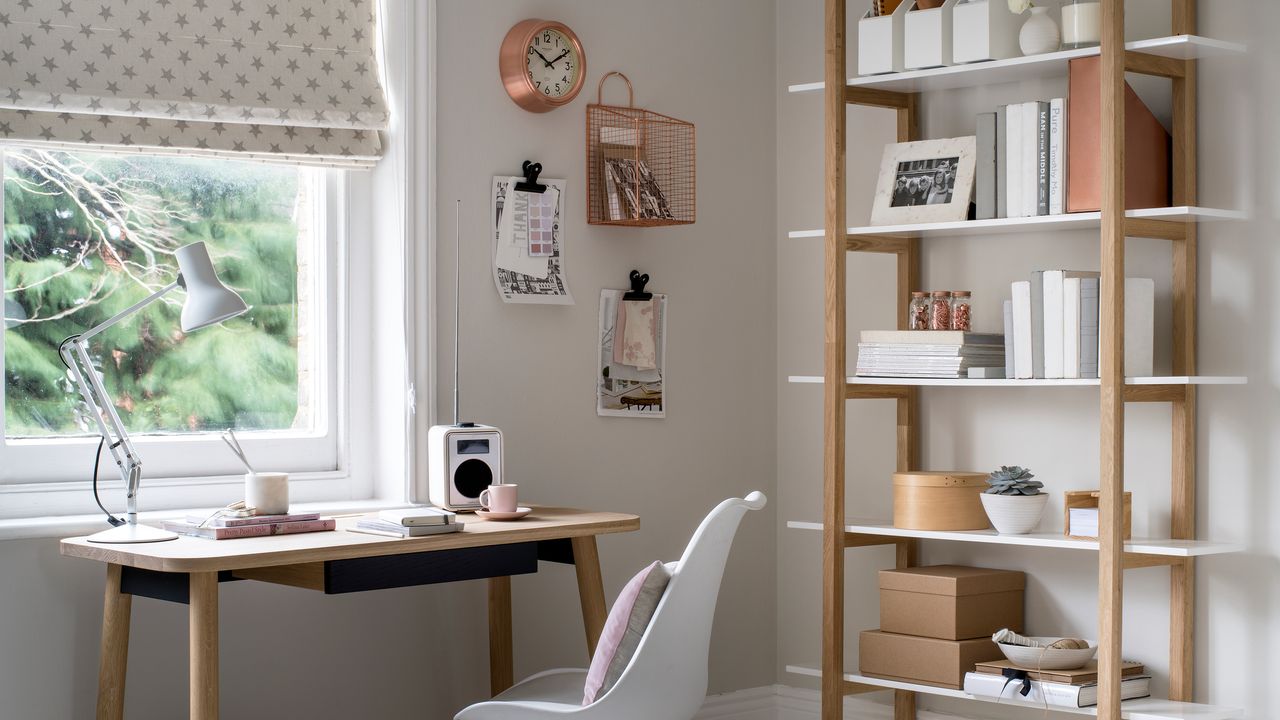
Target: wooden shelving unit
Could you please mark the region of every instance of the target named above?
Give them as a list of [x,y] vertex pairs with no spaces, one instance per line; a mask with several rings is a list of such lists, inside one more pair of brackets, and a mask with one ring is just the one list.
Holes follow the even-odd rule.
[[[1193,704],[1195,558],[1240,551],[1239,545],[1195,540],[1196,396],[1199,385],[1243,384],[1244,378],[1196,375],[1197,229],[1200,221],[1237,219],[1239,213],[1196,207],[1196,58],[1244,51],[1243,46],[1196,36],[1196,0],[1172,0],[1172,37],[1124,43],[1124,0],[1102,0],[1102,46],[964,66],[849,79],[846,69],[846,0],[825,0],[825,81],[790,87],[792,92],[824,91],[825,230],[793,232],[791,238],[824,237],[824,376],[791,378],[792,382],[822,383],[824,396],[823,510],[821,523],[792,522],[790,528],[823,532],[822,657],[820,668],[789,666],[788,671],[822,678],[822,720],[841,720],[844,695],[888,689],[894,692],[894,720],[914,719],[917,693],[979,700],[960,691],[866,677],[845,671],[845,552],[852,548],[893,545],[897,568],[915,565],[920,541],[976,542],[1092,552],[1098,554],[1099,608],[1099,705],[1079,712],[1106,720],[1225,720],[1238,717],[1238,710]],[[846,268],[850,251],[895,254],[899,329],[904,329],[909,292],[919,286],[921,239],[1061,230],[1098,230],[1102,271],[1100,380],[929,380],[847,377]],[[1096,541],[1075,540],[1056,535],[1001,536],[991,532],[931,532],[899,530],[882,521],[845,519],[846,404],[851,400],[888,399],[896,403],[896,470],[920,469],[919,393],[923,387],[1095,387],[1100,396],[1100,538]],[[893,111],[899,143],[918,139],[919,93],[1047,77],[1064,77],[1070,58],[1101,55],[1103,206],[1101,212],[1047,217],[872,227],[846,226],[846,108],[851,103]],[[1173,377],[1125,378],[1123,359],[1125,236],[1168,239],[1173,245]],[[1171,78],[1173,85],[1173,207],[1124,212],[1124,75],[1126,71]],[[1167,538],[1123,540],[1121,535],[1125,406],[1130,402],[1168,402],[1172,408],[1171,521]],[[1170,567],[1170,698],[1120,702],[1121,628],[1124,570],[1158,565]]]

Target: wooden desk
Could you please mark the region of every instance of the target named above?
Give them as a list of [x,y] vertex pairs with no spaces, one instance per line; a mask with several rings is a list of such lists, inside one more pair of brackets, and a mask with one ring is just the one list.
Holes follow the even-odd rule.
[[183,537],[170,542],[124,545],[96,545],[81,537],[62,540],[61,554],[107,563],[97,709],[98,720],[122,719],[132,595],[188,604],[190,648],[190,717],[194,720],[213,720],[218,717],[218,583],[248,579],[288,585],[331,594],[487,578],[491,688],[494,695],[513,685],[513,670],[510,575],[536,572],[538,560],[575,565],[588,649],[592,654],[607,616],[595,536],[638,530],[639,518],[633,515],[535,506],[533,514],[515,523],[485,522],[472,515],[459,515],[465,529],[459,533],[404,539],[345,532],[356,518],[339,518],[338,531],[220,541]]

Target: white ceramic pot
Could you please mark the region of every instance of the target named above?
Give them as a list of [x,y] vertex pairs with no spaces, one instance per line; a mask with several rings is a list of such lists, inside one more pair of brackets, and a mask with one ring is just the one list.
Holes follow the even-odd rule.
[[1001,534],[1026,534],[1034,530],[1042,515],[1049,497],[1046,493],[1032,496],[1014,495],[999,495],[983,493],[980,497],[984,508],[994,528]]
[[1048,8],[1043,6],[1029,8],[1031,15],[1023,25],[1019,34],[1019,45],[1023,55],[1033,55],[1056,51],[1060,48],[1061,39],[1058,26],[1048,12]]

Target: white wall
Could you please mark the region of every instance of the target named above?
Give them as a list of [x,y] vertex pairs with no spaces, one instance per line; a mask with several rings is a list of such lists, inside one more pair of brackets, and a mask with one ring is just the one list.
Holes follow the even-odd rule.
[[[775,398],[773,238],[774,216],[773,3],[768,0],[702,0],[698,3],[546,0],[487,3],[442,0],[439,4],[438,83],[439,277],[440,338],[452,335],[453,199],[463,199],[465,404],[469,418],[499,425],[506,432],[508,472],[530,501],[634,512],[642,517],[642,531],[601,540],[606,592],[610,601],[630,575],[652,559],[674,559],[705,512],[722,498],[760,489],[773,496]],[[327,597],[296,589],[237,582],[222,587],[222,709],[225,717],[445,717],[488,693],[484,583],[474,583]],[[103,572],[95,563],[59,558],[54,539],[0,542],[0,720],[59,720],[93,715]],[[588,228],[584,219],[584,115],[600,74],[613,68],[629,73],[639,103],[698,124],[699,221],[686,228],[642,230]],[[567,232],[575,307],[503,306],[488,270],[487,232],[490,176],[515,172],[526,157],[543,162],[546,176],[569,179]],[[597,298],[601,287],[623,287],[633,266],[652,274],[652,289],[670,294],[668,419],[660,421],[596,418],[593,391]],[[745,520],[727,571],[713,637],[711,691],[770,685],[775,679],[775,516],[772,507]],[[585,43],[589,66],[588,86],[574,104],[543,116],[524,112],[509,101],[498,80],[497,49],[507,28],[525,17],[556,18],[574,27]],[[168,720],[186,714],[186,608],[139,598],[135,605],[126,703],[131,718]],[[539,574],[514,579],[516,675],[587,662],[573,569],[548,565]],[[442,340],[439,373],[443,417],[448,417],[449,343]]]
[[[1272,463],[1277,430],[1270,407],[1275,397],[1274,244],[1260,224],[1201,225],[1200,278],[1200,369],[1203,374],[1248,374],[1249,389],[1210,389],[1200,392],[1198,532],[1200,536],[1243,541],[1251,547],[1245,554],[1202,561],[1198,569],[1197,700],[1247,706],[1255,718],[1280,705],[1280,692],[1272,684],[1252,682],[1279,673],[1270,649],[1280,635],[1274,610],[1279,581]],[[786,96],[785,85],[821,79],[822,1],[778,3],[778,199],[779,521],[818,518],[821,508],[821,392],[818,386],[785,386],[787,374],[822,374],[821,240],[787,240],[787,230],[822,227],[822,100],[819,94]],[[1061,527],[1061,491],[1098,486],[1098,393],[1086,389],[968,390],[939,388],[923,393],[923,461],[928,468],[990,468],[1004,463],[1030,466],[1054,493],[1045,515],[1047,527]],[[1246,207],[1266,197],[1257,214],[1271,214],[1276,194],[1268,172],[1254,182],[1254,156],[1275,164],[1274,138],[1254,134],[1252,96],[1275,86],[1275,41],[1249,37],[1250,11],[1272,3],[1200,3],[1201,33],[1266,48],[1248,61],[1217,60],[1202,62],[1200,110],[1200,194],[1205,206]],[[1042,267],[1098,268],[1097,233],[925,240],[922,288],[973,289],[976,330],[1001,332],[1000,308],[1010,282]],[[922,562],[972,564],[1028,571],[1027,618],[1031,633],[1096,636],[1096,561],[1078,552],[925,543]],[[782,669],[787,663],[814,664],[820,653],[820,534],[779,529],[779,682],[807,685]],[[1125,483],[1135,496],[1134,535],[1167,533],[1170,455],[1168,405],[1128,405]],[[854,516],[890,517],[894,406],[886,400],[849,403],[848,512]],[[1161,694],[1167,687],[1168,569],[1147,569],[1126,574],[1125,657],[1146,662]],[[923,109],[924,138],[973,134],[973,116],[1003,103],[1063,94],[1065,81],[987,87],[930,95]],[[849,225],[867,222],[882,145],[893,141],[893,118],[887,111],[852,109],[849,114]],[[894,326],[892,256],[850,255],[848,321],[852,364],[858,330]],[[857,670],[857,632],[878,626],[875,569],[893,566],[889,549],[861,549],[848,552],[846,666]],[[1155,277],[1160,305],[1157,368],[1169,368],[1170,247],[1163,241],[1132,240],[1128,249],[1128,274]],[[1127,2],[1130,38],[1168,33],[1168,2]],[[926,706],[994,718],[993,708],[929,700]],[[1261,61],[1272,85],[1250,66]]]

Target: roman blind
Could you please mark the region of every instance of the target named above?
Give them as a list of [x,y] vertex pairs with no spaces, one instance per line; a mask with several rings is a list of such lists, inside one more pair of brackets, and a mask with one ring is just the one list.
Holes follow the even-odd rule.
[[259,159],[342,167],[369,167],[378,160],[388,113],[378,62],[376,0],[5,0],[0,5],[0,141],[68,149],[128,150],[155,153],[198,153],[241,159]]

